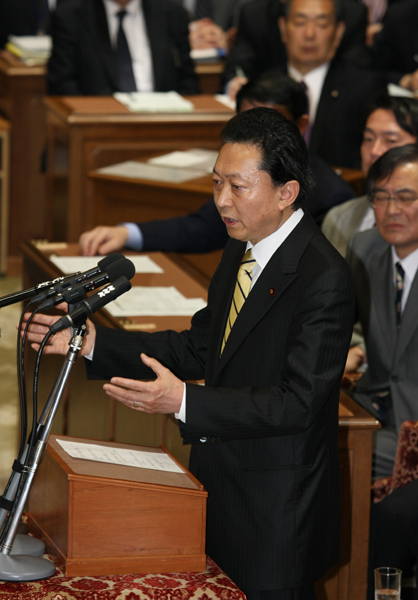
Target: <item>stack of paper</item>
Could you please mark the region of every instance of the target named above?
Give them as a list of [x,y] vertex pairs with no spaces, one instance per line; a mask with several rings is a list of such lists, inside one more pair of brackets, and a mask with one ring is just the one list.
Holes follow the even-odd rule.
[[[50,258],[51,262],[57,266],[65,275],[78,272],[83,272],[94,268],[102,257],[59,256],[51,255]],[[165,271],[147,255],[142,255],[140,256],[129,256],[128,258],[134,263],[135,267],[136,273],[162,273]]]
[[131,112],[162,113],[192,112],[195,109],[193,103],[184,99],[181,95],[173,91],[171,92],[155,92],[151,93],[141,92],[124,93],[120,92],[116,92],[114,96],[117,100],[126,106]]
[[153,165],[185,169],[195,169],[201,171],[212,173],[215,162],[217,158],[218,152],[210,150],[195,148],[185,151],[177,151],[166,154],[162,156],[156,157],[148,160],[149,164]]
[[125,161],[125,162],[100,168],[95,172],[107,175],[132,179],[143,179],[171,183],[180,183],[202,177],[206,175],[205,169],[200,170],[185,169],[148,164],[137,161]]
[[46,35],[32,36],[19,36],[9,35],[6,47],[7,50],[22,60],[26,64],[30,66],[45,64],[49,59],[52,49],[52,41],[51,37]]
[[107,309],[112,316],[117,317],[150,316],[191,316],[196,312],[206,306],[206,302],[201,298],[187,298],[174,287],[147,287],[135,286],[131,290],[108,305]]

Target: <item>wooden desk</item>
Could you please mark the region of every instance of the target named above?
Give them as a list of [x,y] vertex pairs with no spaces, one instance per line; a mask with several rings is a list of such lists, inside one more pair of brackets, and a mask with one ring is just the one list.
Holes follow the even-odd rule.
[[197,75],[199,83],[199,87],[202,94],[213,94],[220,93],[221,89],[221,80],[225,65],[224,61],[218,61],[211,63],[199,63],[195,65],[195,71]]
[[9,253],[17,258],[20,243],[25,240],[45,236],[46,221],[45,177],[41,172],[41,157],[46,141],[45,107],[42,102],[46,90],[45,79],[45,67],[27,67],[6,51],[0,51],[0,112],[11,122],[10,189],[10,210]]
[[[340,400],[339,423],[339,441],[342,488],[342,510],[343,520],[342,543],[342,557],[340,562],[317,587],[318,600],[366,600],[366,588],[372,451],[372,434],[379,426],[377,421],[342,391]],[[136,415],[132,420],[132,412],[122,405],[114,406],[95,382],[86,382],[82,366],[78,362],[73,371],[74,377],[71,386],[71,394],[67,404],[67,417],[61,413],[54,424],[55,433],[155,446],[165,445],[183,464],[188,465],[188,447],[182,445],[176,421],[172,415],[163,420],[157,415]],[[23,246],[24,262],[25,288],[58,275],[59,271],[48,259],[48,253],[41,252],[28,243]],[[95,317],[101,323],[121,327],[127,324],[109,317],[105,312]],[[162,258],[167,270],[171,265],[167,258],[156,253],[153,257],[158,263]],[[171,262],[178,288],[182,291],[177,267]],[[189,288],[194,295],[202,295],[197,292],[203,289],[199,286]],[[170,324],[161,320],[162,328],[176,326],[174,320]],[[56,357],[48,357],[48,370],[52,371],[51,364]],[[56,374],[62,363],[61,358],[53,368]],[[70,254],[76,247],[68,247],[65,253]],[[132,323],[141,323],[137,316]]]
[[[211,174],[181,183],[170,183],[141,179],[133,179],[117,176],[107,175],[94,171],[88,174],[93,184],[93,198],[91,203],[84,207],[84,231],[91,229],[99,224],[112,225],[125,221],[138,222],[156,219],[166,219],[188,214],[198,209],[213,196],[213,183]],[[175,260],[196,277],[201,277],[200,281],[208,285],[220,261],[222,254],[222,250],[203,254],[193,254],[169,255]]]
[[[154,153],[199,147],[218,149],[220,131],[234,113],[210,96],[203,95],[190,97],[196,109],[190,113],[164,114],[146,114],[132,113],[112,97],[51,97],[46,99],[48,150],[49,162],[47,178],[48,213],[49,217],[48,238],[56,240],[77,241],[80,232],[86,229],[81,215],[92,200],[92,181],[87,178],[88,172],[97,168]],[[64,146],[68,152],[69,172],[54,171],[55,153],[60,146]]]

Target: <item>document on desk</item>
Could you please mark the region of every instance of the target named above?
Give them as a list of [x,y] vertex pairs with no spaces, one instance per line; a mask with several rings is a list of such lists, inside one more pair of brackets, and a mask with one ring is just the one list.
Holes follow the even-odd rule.
[[[50,258],[51,262],[57,266],[64,274],[69,274],[79,272],[83,272],[94,268],[103,257],[97,256],[90,257],[72,256],[61,256],[51,255]],[[165,271],[147,255],[143,255],[139,256],[127,256],[134,263],[136,273],[162,273]]]
[[201,298],[187,298],[174,287],[149,287],[135,286],[131,290],[108,305],[107,309],[112,316],[117,317],[150,316],[192,316],[196,312],[206,306],[206,302]]
[[134,92],[128,93],[116,92],[114,95],[115,99],[122,103],[132,112],[159,113],[168,113],[191,112],[195,109],[193,103],[187,100],[175,91],[169,92]]
[[184,472],[167,454],[158,452],[150,452],[137,450],[118,448],[79,442],[72,442],[57,438],[56,440],[63,450],[73,458],[121,465],[177,473],[182,473]]
[[214,151],[196,148],[185,151],[176,151],[160,156],[152,158],[147,161],[149,165],[154,165],[185,169],[198,169],[198,170],[212,173],[218,154],[218,152]]
[[127,161],[98,169],[95,173],[119,177],[125,177],[129,179],[141,179],[166,182],[169,183],[180,183],[202,177],[208,173],[204,166],[200,169],[182,168],[152,164],[136,161]]

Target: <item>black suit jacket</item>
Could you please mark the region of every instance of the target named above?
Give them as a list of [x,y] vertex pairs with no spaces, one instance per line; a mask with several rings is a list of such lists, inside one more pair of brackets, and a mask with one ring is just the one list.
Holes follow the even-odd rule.
[[[55,95],[110,95],[117,91],[117,78],[115,57],[111,47],[106,15],[102,0],[68,0],[53,13],[51,23],[51,31],[53,39],[53,51],[48,66],[48,81],[49,93]],[[186,11],[169,0],[142,0],[144,14],[152,56],[155,91],[177,91],[183,94],[193,94],[198,92],[194,67],[189,55],[190,51],[188,36],[188,20]]]
[[318,105],[310,140],[310,150],[332,165],[356,168],[361,168],[360,148],[362,141],[366,109],[380,95],[386,91],[386,82],[382,74],[361,69],[344,62],[333,60],[326,76]]
[[[0,0],[0,48],[5,45],[9,34],[21,36],[32,35],[36,35],[38,28],[38,14],[36,2],[33,0]],[[69,0],[57,0],[57,6],[63,3]]]
[[[138,224],[143,236],[143,251],[155,251],[197,253],[209,252],[224,248],[229,238],[225,225],[220,217],[212,198],[198,210],[191,214],[171,219],[150,221]],[[320,226],[325,215],[331,207],[338,205],[354,197],[354,191],[341,177],[336,174],[330,166],[317,156],[310,155],[309,164],[317,184],[305,202],[305,207],[314,219],[316,223]]]
[[414,0],[405,0],[395,3],[389,7],[384,20],[384,26],[382,30],[375,38],[372,47],[372,63],[374,68],[386,71],[389,81],[397,83],[404,74],[413,72],[418,69],[418,32],[417,28],[418,18],[418,3]]
[[[278,0],[252,0],[242,5],[239,15],[237,37],[228,57],[224,73],[224,82],[226,83],[236,75],[236,68],[240,67],[249,79],[264,72],[285,65],[287,60],[286,50],[281,38],[278,26],[278,18],[283,15],[283,3]],[[363,4],[352,0],[343,0],[342,4],[343,16],[346,26],[346,30],[337,53],[337,58],[347,60],[361,66],[366,65],[369,59],[365,46],[365,38],[367,23],[367,9]]]
[[340,493],[338,447],[338,407],[340,382],[352,328],[354,303],[350,275],[346,263],[321,233],[309,215],[305,216],[267,263],[239,314],[220,358],[221,344],[239,265],[245,251],[245,243],[231,239],[211,283],[207,307],[194,315],[190,331],[139,334],[107,329],[98,330],[93,362],[87,365],[89,377],[104,378],[119,375],[131,378],[149,377],[152,373],[140,363],[140,351],[154,356],[183,380],[205,377],[206,386],[187,384],[186,424],[181,428],[185,443],[193,443],[190,468],[208,490],[207,535],[207,552],[241,588],[248,589],[277,589],[301,587],[317,580],[338,560],[340,549]]

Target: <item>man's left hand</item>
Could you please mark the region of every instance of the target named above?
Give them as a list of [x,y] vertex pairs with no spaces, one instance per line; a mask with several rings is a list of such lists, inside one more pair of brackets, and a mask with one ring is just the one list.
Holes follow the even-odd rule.
[[151,368],[157,376],[156,381],[148,382],[117,377],[112,378],[110,383],[104,385],[104,389],[108,395],[123,403],[128,407],[141,412],[152,414],[159,413],[163,414],[178,413],[180,409],[182,401],[184,389],[184,383],[179,379],[169,370],[156,360],[141,353],[141,359],[145,365]]

